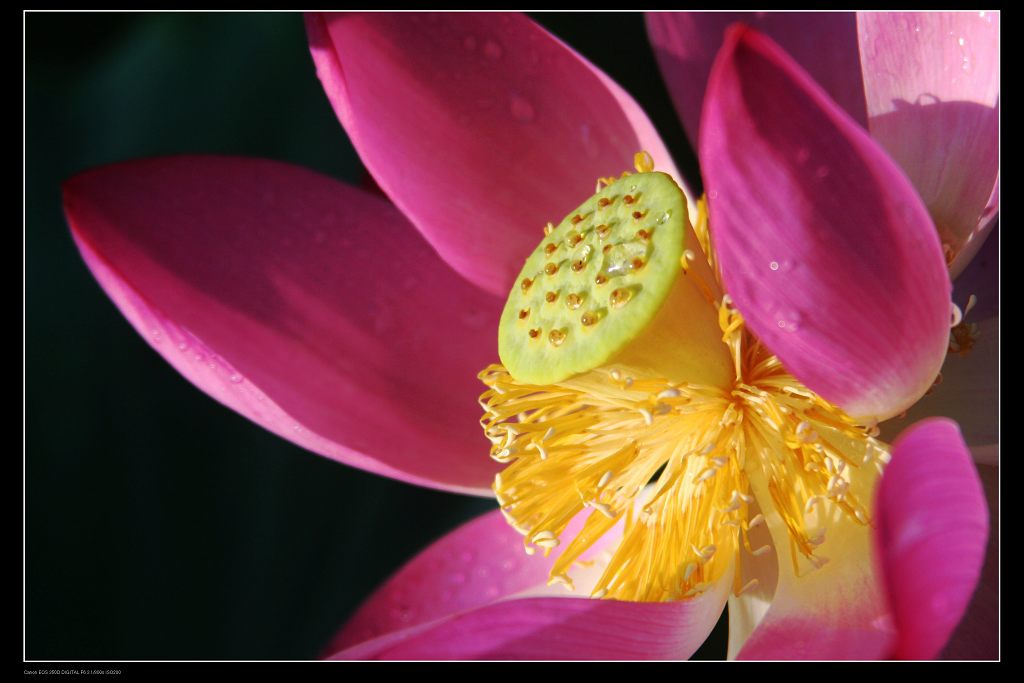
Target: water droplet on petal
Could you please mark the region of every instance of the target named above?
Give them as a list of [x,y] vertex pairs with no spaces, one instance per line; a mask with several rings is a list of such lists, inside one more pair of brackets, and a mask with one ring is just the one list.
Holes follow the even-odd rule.
[[503,49],[499,43],[493,40],[487,40],[484,45],[484,53],[487,58],[493,61],[496,61],[502,58],[504,52]]
[[516,120],[522,123],[530,123],[535,119],[536,113],[534,107],[530,101],[517,94],[513,94],[510,99],[510,113]]
[[779,263],[776,261],[771,261],[769,265],[769,268],[773,271],[778,271],[780,267]]
[[243,378],[238,372],[231,374],[230,378],[229,378],[231,382],[237,384],[243,382]]

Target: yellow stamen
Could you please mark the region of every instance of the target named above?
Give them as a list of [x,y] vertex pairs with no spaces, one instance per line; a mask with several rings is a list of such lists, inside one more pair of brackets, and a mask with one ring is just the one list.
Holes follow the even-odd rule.
[[[657,601],[693,598],[736,564],[741,548],[756,557],[771,552],[773,545],[752,546],[747,532],[766,523],[762,510],[772,507],[788,532],[790,556],[799,575],[801,556],[818,568],[828,560],[815,554],[826,538],[826,528],[842,516],[864,526],[870,522],[865,496],[889,456],[886,445],[877,440],[877,424],[861,424],[799,383],[750,332],[722,289],[707,226],[707,204],[698,202],[698,223],[678,265],[699,294],[676,309],[692,312],[707,304],[719,327],[703,344],[719,345],[709,357],[722,353],[724,372],[693,382],[661,370],[677,368],[678,348],[647,331],[608,364],[553,384],[532,384],[515,379],[502,365],[493,364],[478,375],[488,388],[479,400],[486,413],[480,422],[493,445],[491,456],[507,465],[493,485],[504,515],[523,536],[527,553],[559,551],[548,581],[573,587],[571,573],[583,555],[615,527],[621,527],[621,540],[611,553],[590,595],[628,600]],[[620,287],[602,295],[612,308],[627,304],[632,291]],[[759,585],[738,567],[733,588],[738,595]],[[583,525],[573,538],[562,537],[571,521],[582,513]],[[600,334],[604,324],[593,327],[598,314],[585,311],[581,323]],[[755,502],[750,481],[755,478],[768,493]],[[636,155],[637,171],[649,172],[650,156]],[[565,333],[551,329],[549,343],[561,343]],[[576,309],[583,300],[569,293],[566,305]]]

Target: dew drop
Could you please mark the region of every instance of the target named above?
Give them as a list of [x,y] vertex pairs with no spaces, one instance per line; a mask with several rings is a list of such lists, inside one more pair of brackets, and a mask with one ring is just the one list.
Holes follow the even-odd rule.
[[605,257],[602,266],[602,271],[610,277],[616,277],[624,275],[630,272],[635,261],[646,262],[648,254],[648,245],[641,240],[636,240],[613,245],[605,253]]
[[504,53],[503,49],[498,42],[489,39],[485,42],[483,51],[485,56],[492,61],[500,60]]
[[510,99],[510,113],[516,120],[522,123],[530,123],[535,119],[536,113],[533,105],[526,99],[519,95],[512,95]]
[[236,372],[230,375],[229,380],[233,383],[238,384],[243,381],[243,377]]
[[771,261],[769,265],[770,269],[773,271],[778,271],[780,267],[779,263],[776,261]]
[[178,349],[183,352],[187,351],[189,348],[187,342],[181,341],[177,346]]
[[718,198],[719,194],[717,190],[712,190],[708,192],[708,195],[709,199],[713,200]]

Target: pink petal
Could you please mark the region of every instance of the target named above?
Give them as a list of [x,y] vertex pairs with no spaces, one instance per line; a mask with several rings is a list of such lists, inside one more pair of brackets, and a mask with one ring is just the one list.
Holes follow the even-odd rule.
[[525,17],[517,14],[403,14],[309,15],[306,25],[319,78],[354,146],[383,189],[457,271],[486,290],[505,297],[526,256],[538,245],[546,221],[558,222],[594,191],[596,178],[631,170],[634,152],[649,150],[659,169],[680,177],[650,121],[631,97],[580,56]]
[[966,314],[966,321],[978,326],[978,337],[972,349],[964,355],[949,352],[942,368],[942,381],[912,407],[906,416],[884,423],[882,438],[890,442],[907,426],[928,417],[945,416],[956,421],[977,462],[995,464],[998,460],[999,421],[999,300],[998,238],[994,236],[954,284],[954,299],[963,309],[970,295],[976,296],[977,305]]
[[712,74],[705,103],[700,155],[707,185],[711,226],[726,288],[752,330],[804,384],[858,417],[888,417],[906,409],[929,388],[943,360],[947,346],[951,286],[938,239],[926,211],[910,184],[888,157],[779,47],[753,29],[731,29]]
[[978,473],[982,481],[989,510],[990,530],[980,582],[966,612],[939,656],[943,659],[986,659],[993,660],[999,658],[999,519],[999,473],[997,467],[978,465]]
[[771,37],[825,89],[828,94],[860,124],[865,126],[866,118],[856,31],[856,19],[854,13],[718,12],[647,13],[647,28],[661,71],[685,128],[695,146],[698,140],[702,104],[713,61],[723,42],[725,29],[733,23],[742,21]]
[[[634,603],[573,597],[561,587],[544,588],[553,558],[529,557],[523,552],[522,537],[509,526],[497,510],[461,527],[423,551],[396,574],[364,604],[328,648],[338,659],[686,659],[698,648],[719,619],[729,582],[723,581],[696,600],[672,603]],[[598,554],[602,548],[592,548],[583,559]]]
[[[884,587],[875,559],[871,529],[842,512],[830,515],[823,529],[823,542],[814,550],[817,557],[828,562],[817,568],[791,550],[789,527],[771,502],[760,506],[766,524],[755,529],[750,541],[752,549],[769,544],[772,551],[756,559],[745,551],[739,562],[742,573],[739,584],[757,578],[759,585],[730,599],[730,658],[779,660],[882,659],[891,651],[896,638]],[[751,488],[758,503],[773,500],[766,476],[760,467],[747,467]],[[876,480],[863,475],[851,481],[851,494],[864,501],[870,501]]]
[[954,421],[933,419],[918,424],[907,430],[893,445],[892,460],[885,472],[878,490],[877,509],[878,520],[877,539],[900,638],[895,654],[901,659],[932,659],[939,653],[960,620],[977,585],[983,562],[988,534],[988,517],[984,493],[969,452]]
[[983,240],[981,232],[999,204],[989,202],[998,178],[999,73],[999,12],[867,13],[858,14],[859,39],[870,132],[903,168],[930,210],[943,241],[959,252],[968,240]]
[[311,171],[271,161],[215,157],[178,157],[125,163],[90,171],[65,183],[65,208],[80,252],[106,292],[150,345],[196,386],[258,424],[310,450],[369,471],[428,486],[485,495],[493,472],[477,423],[479,417],[477,372],[496,356],[494,330],[502,305],[454,275],[399,213],[387,203]]

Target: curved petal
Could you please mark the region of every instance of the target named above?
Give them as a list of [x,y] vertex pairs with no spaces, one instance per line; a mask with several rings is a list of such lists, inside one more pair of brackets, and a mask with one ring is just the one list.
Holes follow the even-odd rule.
[[595,179],[631,169],[634,152],[648,150],[660,169],[680,177],[655,130],[635,101],[590,63],[522,15],[497,13],[428,15],[402,14],[308,15],[307,30],[319,78],[355,148],[384,191],[458,272],[484,289],[504,297],[526,258],[540,240],[545,222],[557,222],[593,192]]
[[988,516],[984,493],[969,452],[954,422],[942,418],[921,422],[906,431],[893,445],[892,457],[878,490],[877,509],[878,520],[877,539],[895,620],[900,636],[895,655],[904,659],[932,659],[939,653],[963,615],[978,582],[983,563],[988,532]]
[[771,37],[824,88],[833,99],[862,126],[867,124],[857,39],[856,16],[852,13],[830,12],[694,12],[662,13],[647,13],[647,28],[662,75],[692,143],[697,146],[702,105],[713,60],[722,45],[726,28],[736,22],[744,22]]
[[858,417],[889,417],[907,408],[929,388],[941,365],[947,347],[951,286],[939,242],[923,204],[894,163],[777,45],[750,28],[731,29],[713,70],[705,103],[700,155],[707,186],[712,234],[718,252],[724,284],[752,330],[809,387]]
[[178,157],[125,163],[94,170],[66,181],[65,210],[84,259],[110,297],[150,345],[198,388],[262,426],[310,450],[369,471],[428,486],[485,495],[495,468],[487,462],[476,423],[479,417],[477,371],[496,355],[494,331],[502,303],[480,292],[450,271],[402,216],[387,203],[311,171],[272,161],[219,157]]
[[[526,557],[520,536],[505,521],[497,510],[466,524],[423,551],[398,572],[364,604],[329,647],[338,659],[686,659],[699,647],[714,626],[722,610],[729,581],[725,580],[695,600],[675,603],[637,603],[569,597],[563,587],[546,588],[547,575],[554,558]],[[587,561],[608,545],[591,548],[582,559]],[[577,590],[583,594],[588,577],[577,577]],[[590,571],[591,586],[600,572]]]
[[998,463],[999,417],[999,294],[998,237],[994,235],[954,284],[954,300],[964,310],[971,295],[975,296],[977,304],[963,318],[968,326],[976,326],[976,336],[970,349],[949,353],[942,367],[942,382],[934,387],[903,416],[882,425],[882,439],[891,442],[908,425],[928,417],[943,416],[956,421],[977,462]]
[[989,510],[990,530],[980,582],[966,612],[939,656],[943,659],[995,660],[999,658],[1000,645],[999,630],[999,474],[997,466],[978,465],[978,473],[982,481]]
[[[741,559],[742,582],[755,577],[760,581],[759,589],[730,599],[730,632],[735,614],[743,632],[730,635],[729,658],[771,660],[881,659],[891,652],[896,639],[882,578],[875,560],[870,527],[859,523],[832,502],[818,506],[824,540],[814,551],[820,566],[816,566],[791,549],[788,527],[773,504],[761,504],[767,529],[759,528],[764,538],[751,538],[751,546],[768,542],[773,550],[752,563],[749,556]],[[859,500],[870,501],[878,478],[865,470],[851,480],[850,490]],[[747,467],[751,488],[758,502],[771,501],[772,496],[765,473],[758,467]]]
[[903,168],[931,213],[943,241],[957,254],[969,240],[983,240],[983,231],[998,205],[988,203],[998,179],[999,69],[999,12],[929,12],[915,13],[867,12],[858,14],[858,33],[870,132]]

